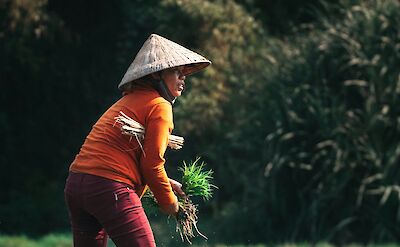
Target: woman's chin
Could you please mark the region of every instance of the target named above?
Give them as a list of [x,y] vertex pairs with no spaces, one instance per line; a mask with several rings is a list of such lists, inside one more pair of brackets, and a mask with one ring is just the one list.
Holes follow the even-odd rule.
[[177,91],[172,94],[174,95],[172,96],[177,97],[181,96],[183,91]]

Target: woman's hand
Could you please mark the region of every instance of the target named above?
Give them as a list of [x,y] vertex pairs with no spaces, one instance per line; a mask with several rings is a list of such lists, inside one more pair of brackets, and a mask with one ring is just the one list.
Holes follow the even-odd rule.
[[160,210],[164,213],[170,215],[176,216],[178,214],[179,210],[179,205],[177,197],[176,200],[174,203],[166,205],[160,205]]
[[[161,211],[167,214],[176,216],[179,211],[179,207],[178,198],[174,203],[166,206],[160,207]],[[183,191],[182,188],[182,184],[174,180],[169,178],[169,181],[171,185],[173,192],[178,196],[182,197],[186,197],[186,195]]]
[[[177,200],[172,204],[161,207],[160,206],[161,211],[167,214],[176,216],[177,215],[179,211],[179,207],[178,198],[176,198]],[[169,181],[171,185],[173,192],[178,196],[182,197],[186,197],[186,196],[182,189],[182,184],[174,180],[169,178]]]
[[169,181],[171,185],[172,189],[178,196],[182,197],[186,197],[186,195],[182,189],[182,184],[170,178],[169,177]]

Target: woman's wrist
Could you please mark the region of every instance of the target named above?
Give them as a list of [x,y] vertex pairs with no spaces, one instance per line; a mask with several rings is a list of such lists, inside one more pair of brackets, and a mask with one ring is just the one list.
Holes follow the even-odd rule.
[[182,189],[182,184],[177,181],[174,180],[170,178],[169,177],[169,181],[171,185],[172,189],[174,193],[181,197],[185,197],[186,196],[183,190]]

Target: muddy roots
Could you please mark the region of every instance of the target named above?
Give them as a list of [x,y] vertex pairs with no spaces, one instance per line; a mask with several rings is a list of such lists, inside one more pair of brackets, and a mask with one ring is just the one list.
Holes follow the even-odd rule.
[[187,196],[186,198],[179,202],[179,211],[176,218],[177,219],[177,223],[176,230],[180,234],[182,241],[188,241],[191,245],[191,243],[190,239],[194,238],[196,233],[202,237],[206,239],[208,239],[207,237],[198,230],[197,225],[198,218],[197,213],[198,211],[196,206]]

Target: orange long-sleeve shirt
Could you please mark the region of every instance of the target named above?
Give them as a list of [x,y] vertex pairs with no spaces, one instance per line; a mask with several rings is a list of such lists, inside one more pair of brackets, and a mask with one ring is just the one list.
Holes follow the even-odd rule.
[[[164,166],[165,161],[164,156],[167,147],[169,134],[172,132],[173,124],[172,105],[158,94],[153,88],[139,88],[124,96],[108,109],[95,124],[86,139],[75,159],[70,166],[70,172],[85,173],[95,175],[132,185],[136,188],[136,192],[141,196],[146,184],[151,189],[160,205],[167,205],[176,202],[176,197],[173,192],[166,172]],[[138,143],[136,138],[121,134],[120,128],[114,124],[115,120],[114,117],[118,116],[121,111],[145,127],[145,138],[143,142],[143,152]]]

